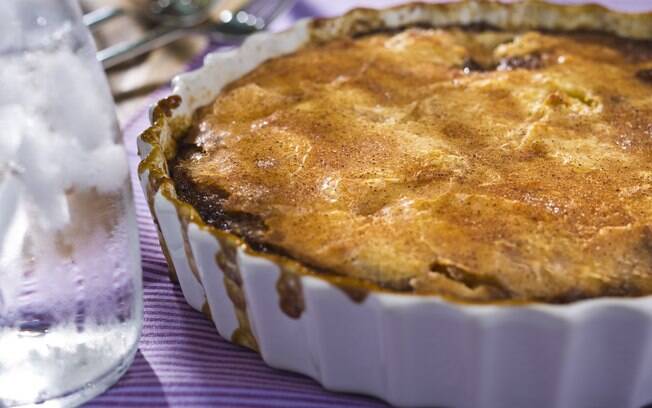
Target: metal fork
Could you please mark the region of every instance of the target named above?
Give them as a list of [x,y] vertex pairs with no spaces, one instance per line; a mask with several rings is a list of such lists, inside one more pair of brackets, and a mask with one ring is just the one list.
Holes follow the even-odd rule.
[[207,35],[214,41],[237,43],[252,33],[264,29],[279,15],[293,4],[294,0],[254,0],[248,2],[242,8],[233,11],[225,10],[220,13],[217,22],[207,14],[204,18],[198,18],[194,21],[190,20],[189,24],[183,21],[189,21],[186,15],[184,20],[167,17],[165,22],[147,33],[141,39],[119,43],[99,51],[96,56],[106,69],[169,44],[190,34],[202,34]]

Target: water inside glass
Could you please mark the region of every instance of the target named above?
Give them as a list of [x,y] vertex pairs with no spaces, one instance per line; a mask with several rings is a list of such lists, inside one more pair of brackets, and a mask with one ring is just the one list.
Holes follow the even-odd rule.
[[88,31],[81,23],[81,13],[75,0],[6,0],[0,10],[0,137],[0,407],[46,402],[46,406],[76,405],[103,391],[126,370],[135,352],[142,322],[142,288],[138,241],[126,153],[121,142],[113,104],[104,74],[95,58],[95,49]]

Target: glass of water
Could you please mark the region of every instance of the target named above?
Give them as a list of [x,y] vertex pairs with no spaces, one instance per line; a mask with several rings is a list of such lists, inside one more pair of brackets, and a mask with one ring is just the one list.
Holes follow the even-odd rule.
[[112,100],[104,74],[95,57],[95,50],[90,34],[81,22],[81,14],[76,0],[3,0],[0,10],[0,407],[47,402],[46,406],[77,405],[102,392],[119,378],[131,363],[136,350],[142,322],[142,285],[138,241],[126,153],[122,145]]

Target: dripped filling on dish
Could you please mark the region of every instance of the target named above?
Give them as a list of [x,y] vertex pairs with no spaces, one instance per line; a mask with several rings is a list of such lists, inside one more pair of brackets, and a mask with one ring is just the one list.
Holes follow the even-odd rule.
[[559,303],[600,296],[637,296],[652,293],[652,43],[622,39],[599,33],[510,32],[485,29],[413,29],[392,33],[382,33],[307,46],[292,54],[267,61],[223,90],[213,104],[199,111],[171,166],[178,194],[198,210],[205,222],[241,236],[255,248],[274,252],[295,259],[317,272],[349,277],[395,291],[440,295],[464,301],[520,300]]

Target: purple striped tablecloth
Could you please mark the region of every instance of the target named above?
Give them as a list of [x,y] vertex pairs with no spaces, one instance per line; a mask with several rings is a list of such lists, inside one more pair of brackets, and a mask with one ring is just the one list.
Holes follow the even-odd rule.
[[[146,106],[141,113],[131,120],[123,129],[131,164],[139,229],[143,271],[144,299],[144,324],[139,349],[132,366],[123,378],[109,390],[89,403],[90,407],[115,406],[155,407],[166,406],[292,407],[385,407],[383,402],[365,397],[332,393],[323,389],[314,381],[304,376],[267,367],[256,353],[229,343],[220,337],[210,321],[187,305],[179,287],[168,279],[167,265],[160,249],[156,232],[145,200],[136,178],[137,155],[135,145],[136,135],[148,126]],[[298,18],[313,15],[336,15],[358,5],[380,7],[399,2],[394,0],[335,1],[304,0],[299,2],[274,25],[276,29],[285,27]],[[645,0],[601,0],[596,2],[625,10],[638,11],[652,8],[652,2]],[[152,102],[169,91],[164,89],[152,95]],[[556,1],[562,3],[581,3],[582,1]]]

